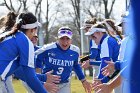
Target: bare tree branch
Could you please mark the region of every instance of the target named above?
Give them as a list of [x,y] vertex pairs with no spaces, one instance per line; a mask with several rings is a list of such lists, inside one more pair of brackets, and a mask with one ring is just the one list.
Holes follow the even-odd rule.
[[74,23],[77,25],[75,25],[78,32],[80,35],[80,0],[71,0],[72,5],[74,10],[74,16],[75,14]]
[[109,15],[110,15],[113,9],[114,4],[116,0],[113,0],[111,6],[111,10],[110,8]]
[[89,9],[87,10],[90,16],[93,17],[95,16],[93,14]]
[[18,14],[22,6],[22,2],[20,2],[20,4],[17,10],[17,12]]
[[23,11],[27,11],[28,10],[27,7],[27,0],[23,0],[22,3],[23,1]]
[[6,5],[7,9],[11,11],[11,9],[8,5],[6,1],[7,0],[4,0],[4,4]]
[[10,0],[10,6],[13,12],[14,11],[15,13],[15,10],[13,6],[12,1]]
[[115,0],[112,1],[110,11],[109,10],[107,7],[108,5],[108,0],[103,0],[104,5],[105,9],[105,18],[109,18],[113,9],[113,8],[115,1]]
[[[60,11],[57,11],[55,15],[55,17],[50,27],[51,28],[52,28],[52,27],[54,24],[56,20],[57,16],[57,13]],[[53,30],[51,29],[50,30],[49,32]]]
[[37,14],[39,6],[41,5],[42,0],[39,0],[37,4],[36,3],[35,15]]

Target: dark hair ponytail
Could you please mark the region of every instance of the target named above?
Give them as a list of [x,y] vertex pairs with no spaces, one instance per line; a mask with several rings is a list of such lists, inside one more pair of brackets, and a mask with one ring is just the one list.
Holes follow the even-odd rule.
[[107,23],[111,26],[116,33],[118,36],[119,34],[119,36],[121,39],[122,41],[123,37],[122,34],[117,28],[115,25],[116,24],[112,21],[108,21]]
[[12,30],[11,29],[14,25],[16,21],[16,18],[18,14],[17,14],[14,12],[9,12],[7,15],[6,21],[5,22],[5,26],[4,24],[5,28],[5,32],[6,31]]
[[[105,21],[116,33],[121,39],[122,41],[123,37],[121,31],[119,31],[115,25],[116,24],[112,21],[114,20],[109,19],[105,19]],[[117,40],[119,40],[111,34],[108,30],[108,28],[106,24],[104,22],[103,24],[105,25],[109,35],[113,37]]]
[[97,21],[96,17],[89,19],[85,21],[85,24],[93,24],[93,25],[97,23]]
[[1,42],[7,37],[13,35],[19,30],[22,25],[22,20],[20,21],[14,25],[14,26],[11,31],[3,32],[5,33],[0,34],[0,42]]
[[25,29],[21,28],[22,25],[31,24],[36,22],[37,20],[35,16],[30,12],[25,12],[27,13],[23,13],[19,14],[16,20],[16,22],[14,26],[11,31],[6,32],[0,35],[0,42],[4,40],[4,38],[7,38],[5,37],[13,35],[20,30],[23,32],[24,32],[28,29]]

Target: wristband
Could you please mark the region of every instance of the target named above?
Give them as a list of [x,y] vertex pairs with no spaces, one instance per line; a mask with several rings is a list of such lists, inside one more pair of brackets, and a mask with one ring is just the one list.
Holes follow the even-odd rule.
[[80,82],[84,83],[86,80],[86,79]]

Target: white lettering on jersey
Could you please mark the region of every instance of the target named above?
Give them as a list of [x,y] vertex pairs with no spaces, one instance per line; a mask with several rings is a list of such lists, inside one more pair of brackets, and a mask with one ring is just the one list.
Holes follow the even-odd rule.
[[49,63],[54,64],[52,65],[65,66],[73,66],[74,62],[75,61],[70,60],[66,60],[56,59],[49,57]]

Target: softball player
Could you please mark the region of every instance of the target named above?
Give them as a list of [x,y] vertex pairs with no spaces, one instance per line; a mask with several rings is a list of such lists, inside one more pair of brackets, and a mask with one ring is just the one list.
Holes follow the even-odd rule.
[[[24,75],[25,78],[27,83],[31,88],[33,90],[37,93],[47,93],[47,92],[41,83],[36,76],[34,69],[34,48],[32,43],[30,40],[37,32],[37,27],[39,26],[39,22],[37,22],[37,20],[35,16],[31,13],[27,12],[28,13],[22,13],[18,16],[17,21],[14,27],[14,29],[8,32],[6,32],[0,35],[0,56],[1,54],[0,59],[0,93],[4,93],[2,91],[2,86],[6,85],[4,81],[8,78],[7,77],[11,75],[20,67],[22,68],[24,73],[21,75]],[[7,89],[6,87],[6,93],[10,93]],[[43,76],[46,78],[46,75]],[[34,87],[37,86],[38,88]]]
[[[10,31],[14,24],[16,20],[17,14],[13,12],[9,12],[5,17],[4,15],[4,19],[3,26],[0,30],[1,30],[0,33],[1,34],[7,31]],[[6,89],[5,91],[5,87],[6,87],[9,92],[10,90],[10,93],[15,93],[13,88],[12,81],[12,75],[8,77],[6,77],[8,78],[4,81],[6,86],[4,86],[3,87],[2,91],[3,89],[3,93],[5,93]]]
[[[45,82],[47,83],[44,84],[46,84],[46,88],[48,92],[53,92],[57,91],[58,88],[57,87],[54,83],[51,82],[59,82],[60,80],[59,79],[60,77],[59,76],[51,75],[50,71],[49,73],[46,73],[47,77],[47,81],[46,80],[46,78],[41,78],[43,77],[38,76],[38,74],[37,75],[39,79],[42,83]],[[22,74],[24,73],[22,68],[20,67],[19,69],[14,72],[14,74],[16,77],[21,79],[23,81],[21,81],[24,86],[28,92],[29,93],[35,93],[28,85],[26,82],[26,80],[24,76]],[[42,72],[43,64],[45,63],[41,62],[37,62],[39,63],[35,63],[36,74],[37,73],[43,73]],[[34,46],[34,51],[35,51],[41,47],[39,46],[37,46],[37,44],[38,38],[36,33],[34,37],[33,35],[33,38],[31,40]],[[35,59],[36,61],[36,56]],[[52,80],[49,80],[50,79]]]
[[[115,27],[115,22],[111,19],[105,19],[103,22],[104,25],[106,26],[108,34],[116,39],[119,44],[121,44],[122,41],[121,40],[125,37],[122,36],[122,32],[123,32],[121,28],[122,27],[116,26]],[[114,89],[114,93],[122,93],[122,91],[121,86],[119,86]],[[119,71],[118,68],[117,71]],[[114,70],[111,71],[114,72]],[[119,28],[120,28],[120,29],[119,30]],[[115,61],[115,63],[116,63],[116,62]]]
[[[108,91],[106,91],[106,89],[109,90],[113,90],[113,88],[116,88],[119,84],[120,86],[119,82],[118,84],[120,76],[122,80],[122,88],[121,92],[117,92],[120,93],[130,93],[130,89],[128,85],[131,84],[131,86],[136,87],[136,84],[134,82],[135,80],[130,79],[129,75],[130,69],[129,69],[131,65],[130,66],[130,61],[132,61],[132,57],[134,49],[135,44],[134,33],[132,29],[132,27],[133,27],[131,23],[133,23],[133,21],[127,18],[129,16],[125,15],[127,16],[124,16],[125,20],[123,20],[123,26],[125,22],[125,27],[128,26],[127,30],[126,28],[125,30],[124,28],[125,36],[122,41],[121,44],[120,51],[118,59],[119,61],[114,64],[114,63],[109,61],[107,66],[103,68],[103,71],[104,75],[108,75],[108,73],[111,73],[109,69],[111,68],[112,69],[118,70],[116,69],[122,70],[120,71],[121,73],[120,72],[119,77],[113,79],[113,82],[112,82],[108,84],[102,84],[96,87],[97,91],[101,90],[99,91],[102,93],[111,93]],[[136,91],[138,90],[132,92],[134,92],[134,93],[139,91]],[[107,92],[102,92],[105,91]],[[132,18],[132,15],[131,16]],[[130,19],[130,16],[129,17]]]
[[100,50],[101,63],[100,70],[98,77],[98,79],[102,79],[100,80],[96,82],[96,80],[93,84],[93,87],[99,85],[97,84],[105,83],[109,81],[109,78],[104,76],[101,71],[101,69],[107,65],[105,62],[105,60],[114,60],[114,63],[118,58],[119,50],[120,46],[114,38],[106,34],[106,30],[104,26],[105,25],[99,24],[95,24],[97,25],[92,26],[91,30],[84,34],[87,35],[91,36],[92,39],[96,41],[95,42],[98,46],[98,47]]
[[[92,59],[98,61],[100,60],[100,57],[98,52],[99,52],[98,46],[95,44],[94,40],[90,39],[89,44],[90,45],[89,49],[90,55],[90,59]],[[97,19],[95,18],[91,18],[93,19],[86,20],[84,26],[80,29],[82,29],[86,32],[90,31],[89,30],[92,26],[93,25],[97,23]],[[90,67],[91,64],[92,66],[92,62],[88,60],[86,62],[85,60],[82,64],[82,67],[86,69],[86,68]],[[98,75],[98,71],[99,67],[98,66],[94,66],[93,69],[93,78],[97,76]]]
[[58,30],[58,41],[50,44],[45,45],[40,49],[36,51],[36,53],[38,56],[36,61],[42,61],[44,59],[46,60],[45,67],[43,70],[43,73],[45,73],[49,71],[53,70],[53,74],[61,76],[61,80],[60,83],[56,84],[59,86],[59,91],[58,89],[57,93],[71,93],[70,86],[70,82],[69,80],[71,76],[72,68],[75,71],[79,79],[82,83],[84,88],[90,93],[91,89],[90,85],[86,80],[81,68],[79,64],[78,63],[79,53],[80,51],[78,47],[74,45],[71,44],[72,40],[72,32],[70,28],[66,27],[63,27]]

